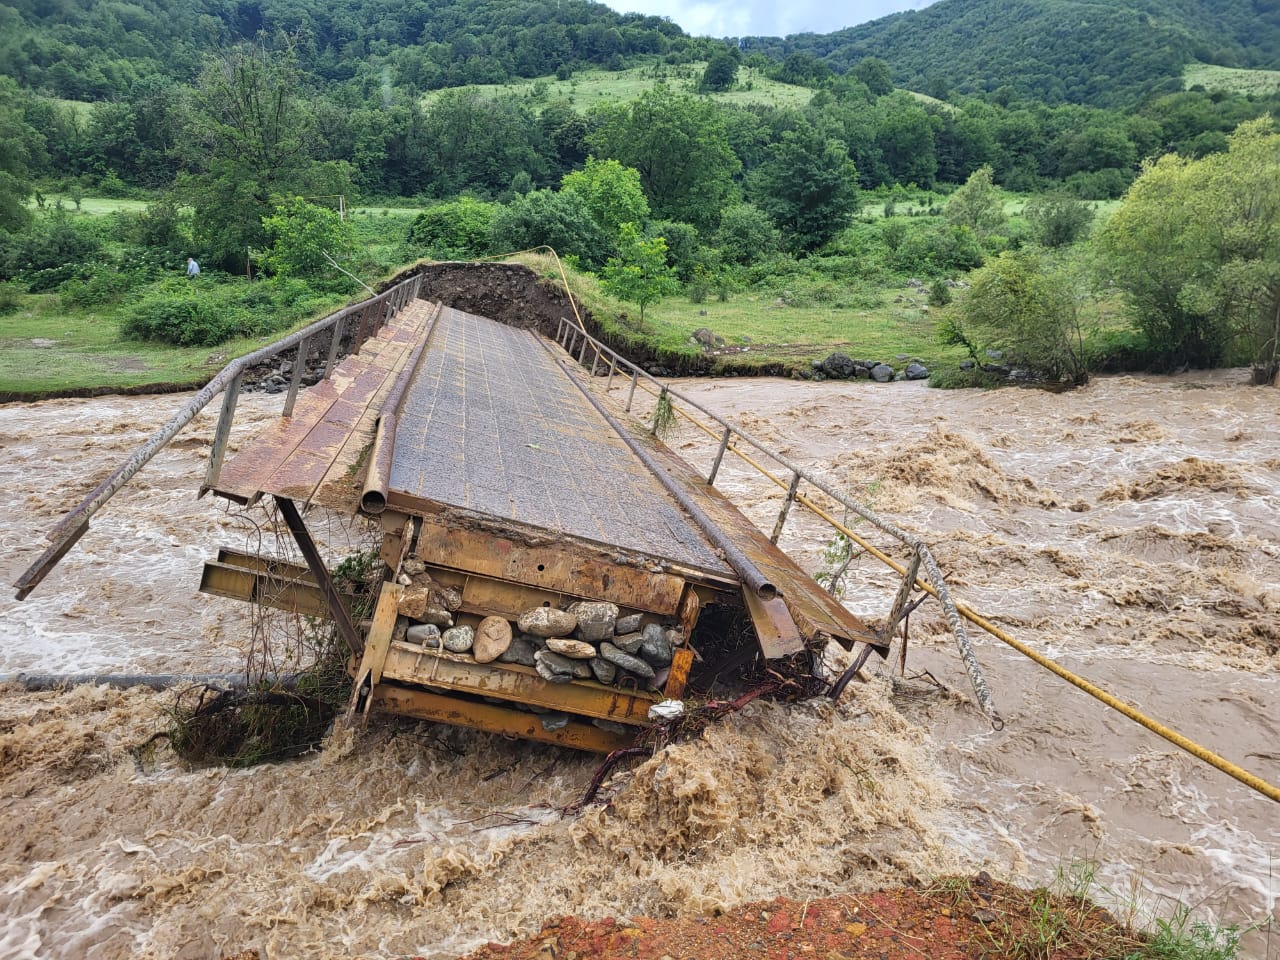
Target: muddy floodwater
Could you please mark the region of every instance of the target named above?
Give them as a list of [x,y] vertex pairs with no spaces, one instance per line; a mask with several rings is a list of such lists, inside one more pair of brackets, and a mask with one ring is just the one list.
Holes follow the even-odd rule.
[[[452,957],[479,943],[534,931],[545,916],[708,913],[780,894],[801,898],[981,868],[1023,883],[1043,883],[1074,862],[1096,863],[1102,895],[1118,913],[1168,914],[1174,896],[1221,923],[1262,922],[1276,914],[1280,887],[1280,807],[1156,737],[974,628],[971,636],[1006,727],[996,732],[978,710],[936,603],[911,614],[906,680],[875,663],[840,702],[758,704],[610,782],[611,806],[564,816],[596,770],[594,757],[432,726],[383,725],[293,762],[245,771],[183,769],[163,747],[138,759],[128,750],[163,728],[170,695],[89,687],[54,693],[0,693],[0,957],[45,958],[217,957],[252,948],[268,956]],[[930,543],[957,598],[1036,649],[1273,784],[1280,774],[1280,390],[1248,387],[1240,370],[1170,377],[1106,377],[1075,393],[936,391],[922,385],[745,380],[679,380],[675,386]],[[229,672],[242,669],[253,626],[242,605],[197,594],[200,565],[221,546],[273,549],[280,536],[263,512],[196,498],[217,411],[209,410],[100,514],[81,543],[25,604],[0,598],[0,673]],[[44,532],[188,396],[64,400],[0,407],[0,579],[11,583],[38,554]],[[866,555],[850,564],[842,596],[871,621],[887,614],[898,577]],[[729,457],[717,482],[769,530],[783,492]],[[830,529],[800,510],[790,516],[780,544],[813,572],[829,566]],[[309,523],[335,559],[368,542],[368,532],[316,515]],[[276,415],[280,398],[242,397],[234,445]],[[684,425],[667,442],[702,467],[715,455],[715,441]],[[1249,934],[1244,955],[1280,958],[1280,929]]]

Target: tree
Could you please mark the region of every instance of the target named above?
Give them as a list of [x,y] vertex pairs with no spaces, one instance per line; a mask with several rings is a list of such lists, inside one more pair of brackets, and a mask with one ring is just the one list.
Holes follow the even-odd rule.
[[619,256],[610,258],[601,271],[602,287],[610,294],[620,299],[637,304],[640,310],[639,323],[643,326],[645,306],[677,290],[678,284],[674,272],[667,262],[666,240],[662,237],[644,238],[635,224],[626,224],[622,227]]
[[959,321],[954,342],[978,342],[987,347],[998,347],[1011,363],[1026,366],[1056,380],[1068,379],[1077,386],[1089,380],[1079,310],[1078,284],[1068,272],[1031,250],[1005,251],[971,276],[969,291],[958,307]]
[[740,59],[737,47],[719,49],[712,54],[700,82],[700,89],[710,92],[730,90],[735,82]]
[[985,165],[973,173],[964,184],[954,192],[948,201],[945,210],[945,219],[954,226],[968,228],[981,239],[1002,228],[1007,222],[1000,196],[993,183],[993,168],[989,165]]
[[470,259],[488,253],[493,222],[499,207],[470,197],[461,197],[429,208],[416,217],[409,233],[409,241],[416,250],[438,259]]
[[263,219],[263,224],[270,247],[262,256],[263,266],[276,276],[337,280],[335,286],[346,287],[347,282],[332,265],[331,260],[340,262],[351,257],[356,247],[354,232],[350,223],[340,218],[337,212],[308,202],[300,197],[293,197],[276,206],[272,215]]
[[863,82],[874,96],[883,96],[893,91],[893,83],[891,69],[888,63],[878,57],[866,57],[859,61],[850,72],[855,78]]
[[577,258],[588,268],[594,268],[603,262],[613,245],[572,193],[536,190],[514,199],[495,213],[491,230],[491,248],[498,251],[516,251],[549,244],[560,256]]
[[250,250],[265,248],[267,240],[262,220],[272,214],[272,198],[292,191],[309,160],[307,149],[308,122],[297,98],[297,70],[292,58],[271,53],[259,45],[237,47],[207,65],[199,80],[188,136],[195,173],[180,181],[179,187],[194,210],[193,237],[213,263],[233,271],[243,266]]
[[1100,234],[1099,243],[1110,279],[1123,290],[1134,319],[1164,366],[1213,365],[1221,360],[1233,336],[1248,349],[1257,382],[1274,382],[1280,363],[1280,134],[1269,116],[1240,125],[1229,139],[1229,151],[1190,161],[1172,154],[1148,163]]
[[751,179],[751,194],[756,205],[767,213],[792,247],[802,251],[811,251],[825,243],[845,227],[858,206],[856,169],[849,159],[845,145],[835,139],[824,139],[818,131],[809,128],[801,131],[788,131],[770,150],[769,159],[758,168]]
[[649,205],[641,186],[639,172],[612,159],[599,160],[589,156],[583,169],[565,175],[561,180],[562,189],[577,197],[591,216],[606,234],[612,237],[618,236],[623,223],[641,223],[649,217]]
[[733,193],[733,180],[741,166],[729,145],[722,113],[714,103],[658,87],[627,103],[599,107],[592,117],[599,126],[586,138],[597,156],[610,157],[637,170],[655,217],[689,222],[702,229],[713,227]]
[[32,161],[37,154],[43,151],[44,138],[26,122],[19,104],[16,84],[7,77],[0,77],[0,231],[21,231],[31,224],[31,215],[24,204],[32,191],[30,180]]
[[1045,247],[1054,248],[1070,245],[1085,235],[1095,216],[1093,207],[1088,203],[1062,193],[1051,193],[1036,196],[1024,207],[1024,215],[1030,224],[1035,240]]

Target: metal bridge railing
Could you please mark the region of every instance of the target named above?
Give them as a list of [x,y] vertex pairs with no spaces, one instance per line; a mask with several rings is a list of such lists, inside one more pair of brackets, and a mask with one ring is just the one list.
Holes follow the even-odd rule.
[[245,370],[297,346],[297,354],[282,414],[285,418],[292,415],[313,339],[329,332],[330,342],[323,378],[331,376],[348,322],[354,319],[357,325],[351,339],[351,353],[358,353],[363,344],[409,303],[417,298],[422,279],[417,273],[373,297],[348,306],[276,342],[234,360],[204,386],[181,409],[46,534],[49,546],[15,583],[17,600],[25,599],[88,529],[90,518],[186,426],[218,393],[223,393],[223,401],[201,494],[217,484]]
[[[719,442],[706,482],[714,486],[726,452],[732,453],[787,493],[770,536],[775,544],[781,535],[793,504],[801,505],[851,541],[904,576],[884,631],[886,639],[891,636],[905,609],[907,596],[916,586],[938,599],[981,709],[997,730],[1004,727],[971,646],[961,609],[952,598],[940,568],[927,545],[920,538],[900,528],[803,469],[746,432],[652,376],[585,331],[580,324],[561,317],[554,339],[584,367],[589,363],[592,376],[596,376],[603,361],[608,363],[607,392],[619,370],[630,372],[630,383],[625,408],[630,413],[638,388],[661,401],[678,400],[681,406],[671,403],[672,412]],[[802,481],[909,549],[910,555],[907,565],[898,563],[828,511],[822,505],[800,491]],[[751,454],[745,447],[781,466],[790,476],[781,476]],[[696,411],[715,427],[689,412]],[[921,566],[926,579],[918,578]]]

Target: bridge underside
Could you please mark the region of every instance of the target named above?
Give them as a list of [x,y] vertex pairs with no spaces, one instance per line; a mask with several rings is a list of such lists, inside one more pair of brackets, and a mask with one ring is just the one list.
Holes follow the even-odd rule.
[[[641,427],[622,426],[603,398],[581,383],[566,355],[534,333],[417,300],[298,401],[293,414],[270,427],[225,465],[213,491],[243,504],[271,495],[279,502],[378,516],[385,574],[368,626],[355,630],[356,709],[386,711],[603,752],[631,742],[655,702],[685,697],[690,674],[705,681],[749,661],[800,656],[826,642],[880,644],[873,632],[830,597],[689,466]],[[422,624],[507,630],[539,608],[561,610],[583,600],[611,604],[629,629],[574,665],[547,655],[545,639],[524,634],[536,657],[489,657],[477,648],[450,653]],[[205,591],[352,620],[322,564],[282,565],[226,552],[205,568]],[[637,647],[637,633],[649,638],[635,665],[613,653]],[[307,554],[305,525],[294,533]]]

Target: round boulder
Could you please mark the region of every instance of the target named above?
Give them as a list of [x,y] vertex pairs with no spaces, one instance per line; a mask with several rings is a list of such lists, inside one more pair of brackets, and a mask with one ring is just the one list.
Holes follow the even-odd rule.
[[475,633],[471,626],[456,626],[444,631],[442,638],[442,643],[445,649],[454,653],[464,653],[472,649]]
[[545,638],[569,636],[577,626],[577,618],[572,613],[549,607],[537,607],[521,615],[518,620],[518,627],[522,632]]
[[871,369],[870,375],[873,380],[883,383],[890,382],[894,377],[894,369],[887,364],[880,363]]
[[473,643],[473,655],[477,662],[488,663],[497,659],[508,650],[513,640],[513,636],[510,624],[504,617],[490,616],[483,619],[477,627]]

